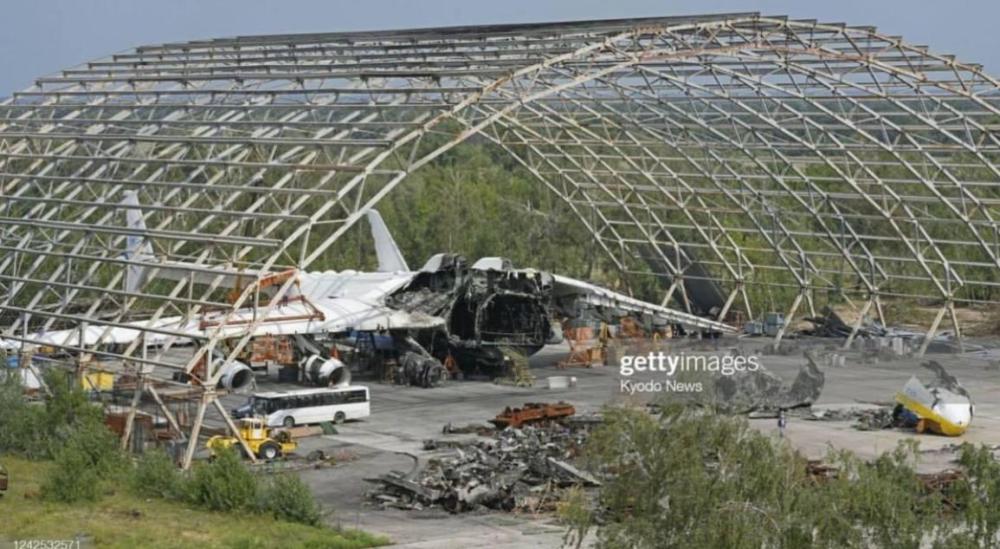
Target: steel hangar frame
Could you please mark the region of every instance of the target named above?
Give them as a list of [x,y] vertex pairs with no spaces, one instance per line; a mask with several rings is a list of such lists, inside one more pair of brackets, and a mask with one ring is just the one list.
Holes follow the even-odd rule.
[[[930,298],[941,304],[920,353],[946,318],[961,338],[956,303],[995,304],[1000,300],[1000,161],[998,82],[975,66],[864,27],[736,13],[698,16],[383,31],[240,37],[139,47],[47,76],[0,104],[0,338],[31,344],[31,333],[73,326],[112,328],[148,318],[150,333],[192,339],[151,325],[161,317],[258,306],[262,322],[294,281],[288,279],[268,302],[252,282],[232,301],[224,298],[218,275],[211,284],[195,283],[223,272],[251,270],[260,273],[309,268],[373,206],[416,170],[470,138],[485,140],[504,150],[568,206],[614,265],[627,276],[660,275],[671,281],[661,300],[687,302],[683,281],[697,260],[728,293],[721,317],[736,306],[753,316],[748,289],[783,289],[787,323],[826,294],[882,317],[885,297]],[[166,358],[170,346],[148,349],[140,340],[117,350],[67,341],[62,350],[189,372],[220,343],[221,329],[195,341],[191,358],[182,363]],[[137,239],[150,245],[157,260],[192,262],[190,279],[165,281],[152,276],[139,288],[127,283],[129,268],[140,265],[121,251]],[[196,425],[213,404],[229,420],[211,389],[221,372],[210,367]],[[147,230],[126,227],[126,194],[136,193]],[[232,360],[250,340],[246,334],[228,352]],[[195,428],[186,458],[189,463],[199,434]]]

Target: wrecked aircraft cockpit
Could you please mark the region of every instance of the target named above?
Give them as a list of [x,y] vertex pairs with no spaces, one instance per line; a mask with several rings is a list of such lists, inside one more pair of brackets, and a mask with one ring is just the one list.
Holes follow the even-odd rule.
[[450,355],[464,371],[498,374],[505,364],[501,347],[513,348],[527,355],[535,353],[552,338],[551,314],[547,305],[551,294],[551,275],[538,271],[513,269],[509,261],[501,258],[483,258],[469,268],[464,257],[454,254],[437,254],[430,259],[410,283],[385,299],[389,306],[445,318],[445,329],[440,333],[421,332],[417,337],[441,361]]
[[960,436],[966,432],[974,415],[974,406],[967,390],[937,362],[929,361],[922,365],[935,374],[935,380],[929,384],[924,384],[915,376],[911,376],[900,392],[896,394],[895,400],[898,404],[892,414],[896,422],[902,426],[914,428],[919,434],[927,431],[946,436]]

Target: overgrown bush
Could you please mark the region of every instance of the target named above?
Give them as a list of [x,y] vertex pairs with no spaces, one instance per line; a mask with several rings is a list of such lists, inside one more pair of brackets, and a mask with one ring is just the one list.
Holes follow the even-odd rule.
[[[971,476],[963,494],[950,498],[964,507],[957,513],[923,485],[915,471],[916,444],[906,443],[868,463],[847,452],[832,452],[825,461],[837,470],[835,477],[819,481],[810,477],[805,459],[786,444],[750,428],[746,420],[669,406],[659,418],[632,408],[607,409],[604,424],[594,432],[586,446],[585,461],[592,470],[608,473],[594,503],[576,493],[561,506],[561,514],[569,526],[568,541],[579,541],[596,525],[600,547],[655,547],[800,548],[882,547],[917,548],[942,539],[942,546],[995,546],[1000,514],[996,497],[1000,495],[1000,467],[983,453],[963,452],[963,463]],[[961,532],[948,539],[942,533]]]
[[321,517],[320,509],[311,491],[299,477],[293,474],[278,474],[264,481],[261,486],[259,506],[260,510],[270,514],[279,519],[311,525],[319,525]]
[[155,450],[146,453],[138,459],[132,478],[131,485],[134,493],[143,496],[177,500],[184,499],[187,494],[184,478],[172,459],[163,451]]
[[80,424],[94,423],[99,424],[103,423],[103,411],[90,400],[87,393],[77,384],[71,382],[71,378],[65,370],[51,369],[46,371],[43,377],[52,395],[45,400],[45,420],[50,429],[54,432]]
[[977,447],[967,443],[962,446],[958,462],[965,474],[952,488],[947,495],[955,507],[963,511],[958,517],[959,528],[942,536],[936,547],[941,549],[962,548],[993,547],[1000,545],[1000,464],[994,456],[991,448],[984,446]]
[[127,462],[118,447],[118,439],[103,424],[85,421],[77,425],[64,444],[55,452],[54,465],[42,488],[43,496],[54,501],[71,502],[97,499],[102,481],[120,478],[126,470]]
[[308,487],[294,474],[281,474],[269,478],[253,475],[234,449],[217,451],[215,459],[209,463],[197,464],[189,476],[178,470],[168,455],[161,451],[149,452],[139,459],[131,479],[132,491],[138,495],[182,501],[220,511],[234,511],[267,513],[281,520],[319,526],[322,516],[320,508]]
[[53,467],[42,486],[42,496],[54,501],[71,502],[96,500],[111,480],[125,482],[136,495],[182,501],[220,511],[245,511],[267,513],[279,519],[313,525],[320,524],[320,509],[309,489],[296,475],[279,475],[264,481],[251,473],[234,450],[219,451],[214,462],[197,465],[189,476],[181,472],[163,451],[153,451],[143,455],[131,470],[126,455],[119,450],[119,439],[103,423],[102,411],[88,400],[86,393],[71,383],[65,372],[53,370],[46,373],[45,380],[52,394],[44,403],[28,402],[15,375],[0,380],[0,453],[16,453],[31,459],[54,459]]
[[188,484],[187,494],[190,501],[213,510],[226,511],[254,510],[258,504],[258,483],[256,477],[245,467],[237,453],[233,449],[217,450],[215,460],[195,466]]
[[54,369],[46,372],[43,377],[52,394],[44,403],[30,403],[24,395],[18,376],[8,375],[0,383],[0,451],[18,454],[31,459],[55,458],[57,453],[82,425],[101,425],[103,421],[102,410],[89,401],[85,392],[70,382],[65,371]]
[[45,411],[42,405],[30,404],[24,396],[18,376],[9,375],[0,381],[0,452],[18,454],[31,459],[49,458],[51,448],[49,431],[45,423]]
[[68,503],[83,501],[95,501],[99,493],[99,486],[100,478],[96,471],[92,468],[85,453],[75,448],[67,447],[57,452],[54,465],[42,486],[42,494],[47,499]]

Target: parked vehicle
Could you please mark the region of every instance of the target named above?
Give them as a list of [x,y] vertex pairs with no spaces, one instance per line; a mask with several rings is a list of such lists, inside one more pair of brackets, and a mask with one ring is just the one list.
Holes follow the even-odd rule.
[[370,415],[370,398],[368,388],[363,386],[345,386],[347,387],[309,389],[281,392],[265,392],[253,394],[245,405],[232,411],[235,418],[262,417],[268,427],[284,427],[289,428],[299,425],[327,422],[341,423],[347,420],[361,419]]
[[[289,433],[285,431],[273,434],[269,428],[264,425],[263,418],[242,418],[240,425],[240,435],[247,443],[254,455],[265,460],[272,460],[293,452],[297,449],[297,443],[293,441]],[[237,438],[232,436],[217,436],[212,437],[207,441],[206,445],[212,453],[224,448],[241,448]]]

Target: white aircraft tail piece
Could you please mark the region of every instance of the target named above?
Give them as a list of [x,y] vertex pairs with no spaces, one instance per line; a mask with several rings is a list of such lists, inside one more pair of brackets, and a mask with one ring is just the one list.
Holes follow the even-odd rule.
[[400,250],[384,222],[378,210],[368,210],[367,215],[375,245],[379,272],[408,272],[409,268]]
[[[121,203],[125,210],[126,216],[126,226],[130,229],[135,229],[146,232],[146,227],[136,191],[126,191],[124,199]],[[143,261],[152,259],[153,252],[151,244],[144,236],[131,234],[126,237],[126,249],[124,255],[125,260]],[[128,265],[126,272],[125,291],[134,292],[142,285],[146,271],[146,267],[138,265]]]

